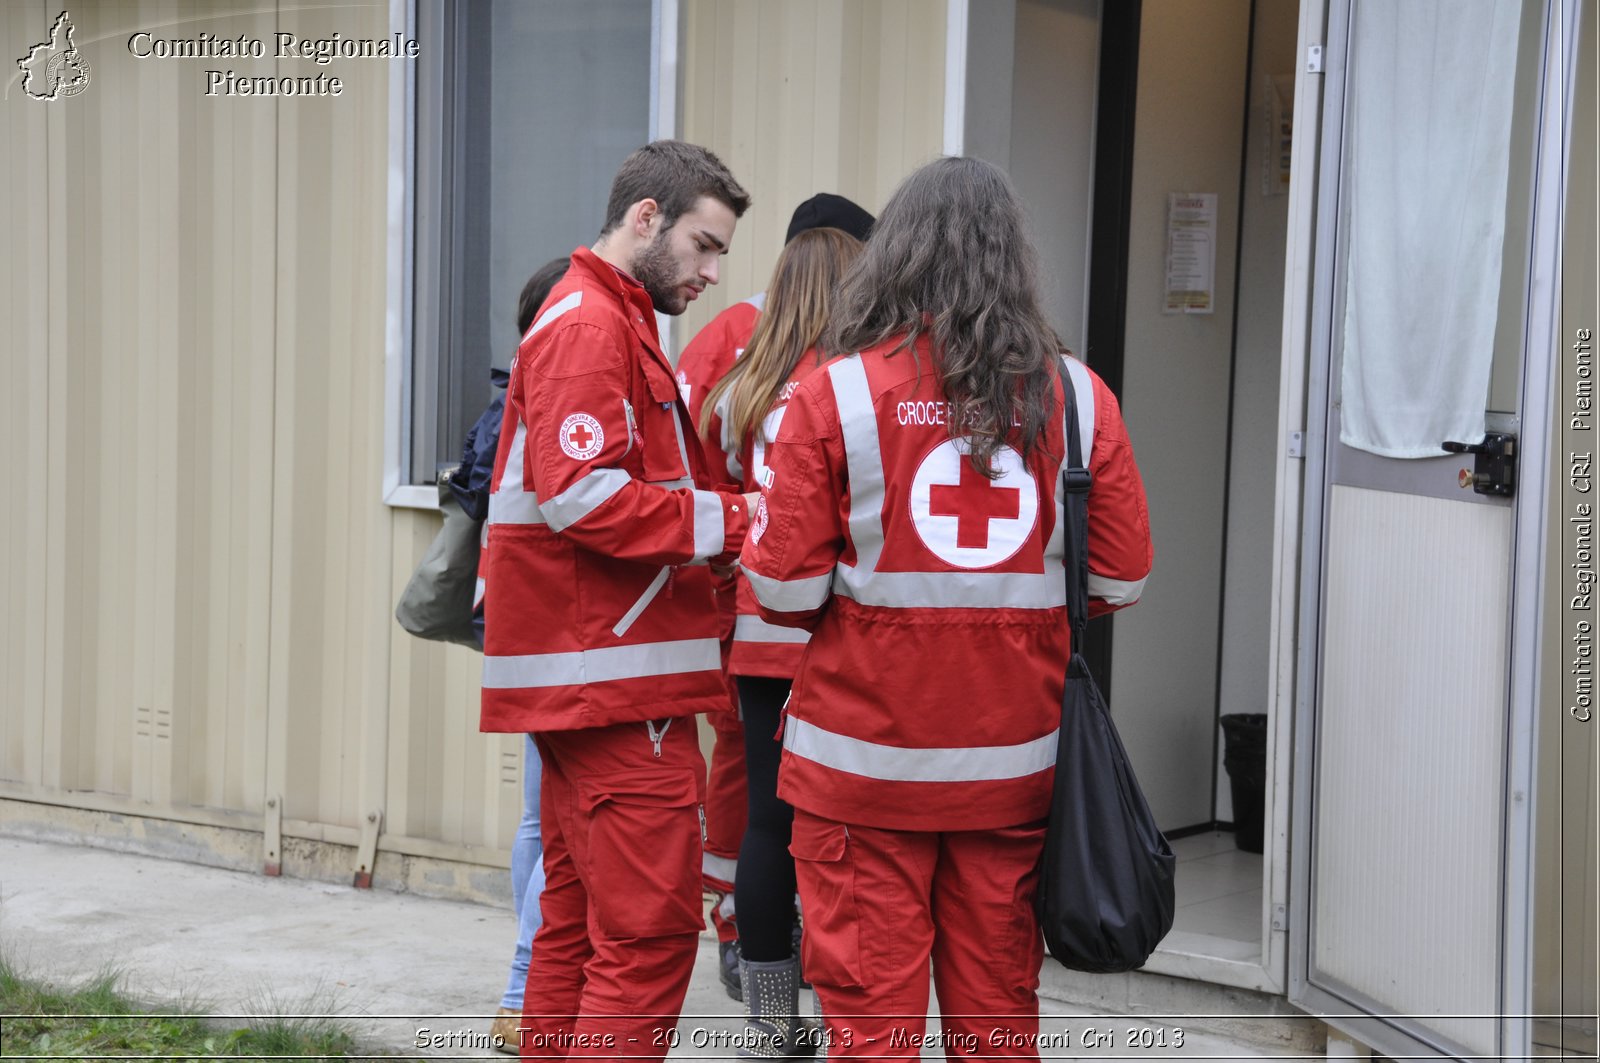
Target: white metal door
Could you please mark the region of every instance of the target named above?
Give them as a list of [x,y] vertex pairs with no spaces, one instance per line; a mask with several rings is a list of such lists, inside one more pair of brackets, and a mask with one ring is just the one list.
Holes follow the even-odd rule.
[[[1294,759],[1290,999],[1385,1054],[1469,1059],[1522,1054],[1528,1045],[1532,729],[1549,451],[1568,35],[1577,0],[1474,0],[1470,7],[1433,0],[1329,0],[1322,64],[1325,72],[1315,231]],[[1486,373],[1486,431],[1514,437],[1516,492],[1508,497],[1476,492],[1473,455],[1379,456],[1388,439],[1368,422],[1387,419],[1402,436],[1444,411],[1432,406],[1461,376]],[[1505,70],[1508,83],[1488,89],[1467,122],[1439,123],[1437,148],[1467,161],[1439,165],[1499,167],[1502,181],[1457,182],[1460,171],[1413,165],[1430,100],[1416,90],[1416,64],[1446,78],[1453,62],[1458,70]],[[1480,225],[1503,225],[1499,267],[1466,253],[1461,276],[1409,269],[1405,250],[1483,234]],[[1416,346],[1432,342],[1448,371],[1430,379]],[[1370,349],[1400,350],[1408,372],[1390,371]],[[1496,58],[1472,50],[1510,34],[1517,46]],[[1427,226],[1448,194],[1457,225]],[[1490,164],[1471,138],[1498,148],[1504,161]],[[1439,96],[1443,113],[1460,92]],[[1491,112],[1509,107],[1500,129]]]

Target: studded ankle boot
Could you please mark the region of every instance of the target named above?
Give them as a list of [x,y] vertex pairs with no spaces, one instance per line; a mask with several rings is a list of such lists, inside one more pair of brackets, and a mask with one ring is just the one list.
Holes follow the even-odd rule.
[[746,1024],[736,1054],[739,1059],[810,1057],[814,1049],[814,1040],[809,1025],[802,1025],[798,1017],[800,966],[796,958],[781,961],[765,962],[739,961],[746,1012]]

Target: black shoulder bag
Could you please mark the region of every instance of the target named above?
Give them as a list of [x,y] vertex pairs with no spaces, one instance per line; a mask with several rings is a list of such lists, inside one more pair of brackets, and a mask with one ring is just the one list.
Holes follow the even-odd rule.
[[1053,790],[1036,905],[1047,948],[1067,968],[1096,973],[1121,972],[1141,967],[1173,924],[1175,859],[1142,794],[1103,697],[1081,654],[1088,611],[1087,494],[1091,480],[1083,461],[1071,375],[1062,370],[1068,455],[1064,489],[1067,599],[1073,652],[1066,673]]

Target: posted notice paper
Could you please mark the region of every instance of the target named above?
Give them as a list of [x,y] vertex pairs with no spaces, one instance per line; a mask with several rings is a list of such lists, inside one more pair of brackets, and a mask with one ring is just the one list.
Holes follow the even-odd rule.
[[1217,193],[1169,193],[1164,313],[1209,314],[1214,312],[1214,282],[1217,215]]

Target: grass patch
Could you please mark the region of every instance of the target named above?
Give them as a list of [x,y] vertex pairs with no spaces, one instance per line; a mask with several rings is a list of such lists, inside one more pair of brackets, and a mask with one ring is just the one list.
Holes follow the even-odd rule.
[[0,957],[0,1057],[108,1058],[112,1057],[203,1058],[302,1060],[351,1057],[358,1054],[354,1038],[333,1019],[271,1015],[249,1020],[246,1026],[229,1029],[200,1014],[148,1014],[121,992],[121,976],[110,970],[79,986],[62,987],[24,977]]

